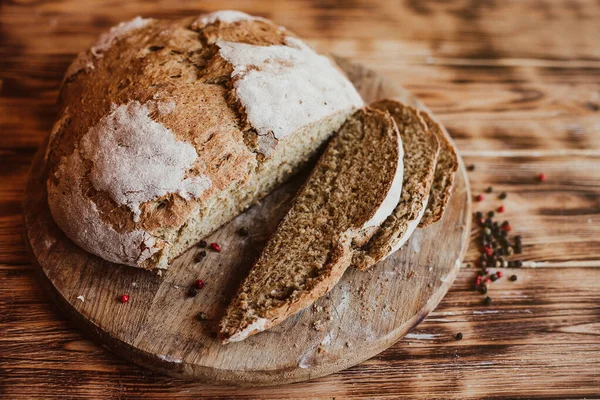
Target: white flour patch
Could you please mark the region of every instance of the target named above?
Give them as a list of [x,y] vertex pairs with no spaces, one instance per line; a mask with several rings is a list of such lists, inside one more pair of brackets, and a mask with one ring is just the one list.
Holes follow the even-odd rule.
[[85,301],[85,297],[82,295],[80,295],[76,298],[79,300],[82,302],[83,302]]
[[96,43],[91,47],[89,52],[81,52],[71,64],[65,74],[64,80],[65,80],[82,70],[94,70],[94,61],[99,58],[103,57],[103,55],[115,42],[126,34],[132,31],[147,25],[153,19],[145,19],[138,16],[132,20],[125,22],[123,22],[113,27],[107,32],[101,34]]
[[237,22],[244,21],[269,21],[264,18],[250,15],[240,11],[232,10],[222,10],[202,15],[195,20],[192,24],[192,27],[195,29],[202,28],[209,24],[213,24],[219,22],[230,24]]
[[150,19],[145,19],[138,16],[129,21],[121,23],[113,27],[107,32],[101,34],[98,40],[91,49],[92,54],[97,57],[102,57],[102,54],[108,50],[116,41],[127,33],[145,26],[152,20]]
[[140,204],[171,193],[176,193],[188,200],[192,197],[198,198],[205,190],[210,188],[212,183],[207,176],[186,177],[186,172],[194,163],[198,156],[195,149],[191,144],[177,140],[170,130],[150,118],[148,106],[135,101],[120,105],[113,105],[110,113],[105,116],[82,137],[81,144],[82,156],[93,163],[89,178],[96,190],[107,192],[118,205],[127,205],[134,214],[134,221],[138,221],[141,213]]
[[287,45],[260,46],[218,40],[216,44],[220,49],[219,55],[233,65],[234,91],[245,109],[249,122],[261,136],[272,134],[278,140],[282,139],[306,125],[338,112],[351,110],[364,105],[361,97],[347,78],[337,70],[328,58],[319,55],[298,39],[289,37],[285,39]]
[[52,180],[48,180],[48,203],[54,219],[65,234],[81,247],[91,253],[95,254],[108,261],[135,266],[144,261],[167,244],[144,230],[136,230],[128,232],[118,232],[111,226],[103,221],[95,203],[81,193],[81,180],[85,173],[85,168],[77,145],[73,153],[67,157],[63,157],[55,175],[58,180],[56,185]]

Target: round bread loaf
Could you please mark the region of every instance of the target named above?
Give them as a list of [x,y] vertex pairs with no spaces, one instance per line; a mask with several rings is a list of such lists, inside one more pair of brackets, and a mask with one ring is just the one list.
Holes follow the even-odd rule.
[[234,11],[223,11],[192,18],[165,20],[137,18],[114,27],[74,61],[65,75],[59,98],[59,117],[52,131],[46,156],[48,165],[48,201],[53,217],[61,229],[82,248],[112,262],[150,269],[167,267],[173,258],[263,197],[297,171],[363,102],[353,86],[330,59],[317,54],[289,31],[265,19]]

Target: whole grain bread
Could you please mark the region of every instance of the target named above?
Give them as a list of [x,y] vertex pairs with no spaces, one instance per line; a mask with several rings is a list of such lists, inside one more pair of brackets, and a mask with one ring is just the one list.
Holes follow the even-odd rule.
[[425,212],[430,194],[430,190],[433,180],[439,148],[438,139],[429,129],[420,116],[418,111],[395,100],[382,100],[370,105],[370,107],[387,112],[391,115],[397,125],[404,148],[404,178],[402,194],[398,203],[394,210],[381,225],[378,230],[370,240],[354,253],[353,264],[357,268],[366,269],[372,266],[397,250],[406,242],[417,226]]
[[356,90],[330,59],[318,55],[291,32],[265,19],[234,11],[224,11],[193,18],[166,20],[138,18],[118,25],[102,35],[92,47],[78,56],[66,73],[59,95],[59,117],[52,131],[47,153],[48,172],[48,201],[53,217],[61,229],[82,248],[112,262],[150,269],[165,268],[172,259],[267,194],[299,169],[362,102]]
[[440,148],[436,164],[433,181],[430,192],[428,204],[423,216],[418,227],[426,227],[440,220],[450,197],[454,180],[454,177],[459,165],[455,147],[450,136],[443,126],[435,121],[426,111],[420,111],[419,114],[426,124],[429,131],[433,133],[437,138],[440,144]]
[[238,341],[280,323],[290,316],[308,306],[331,289],[338,281],[351,262],[354,247],[368,240],[381,222],[392,212],[399,200],[403,182],[402,145],[395,123],[388,113],[368,108],[358,111],[348,119],[330,143],[294,200],[292,206],[279,225],[233,299],[220,323],[220,335],[224,342]]

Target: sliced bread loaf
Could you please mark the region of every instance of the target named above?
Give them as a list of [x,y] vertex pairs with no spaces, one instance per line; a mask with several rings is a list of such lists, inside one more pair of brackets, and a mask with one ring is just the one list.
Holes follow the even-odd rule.
[[396,126],[388,113],[366,108],[352,115],[332,140],[293,202],[291,208],[282,220],[228,308],[220,323],[220,335],[224,342],[240,341],[253,334],[280,323],[288,317],[308,306],[326,293],[336,284],[350,264],[355,243],[364,243],[394,209],[399,200],[403,181],[403,148]]
[[222,11],[178,20],[137,19],[120,24],[101,36],[96,44],[79,56],[68,70],[60,91],[59,118],[51,135],[47,156],[49,174],[47,183],[49,207],[58,226],[80,247],[109,261],[149,269],[164,268],[185,250],[259,200],[301,168],[356,109],[363,106],[362,99],[350,82],[330,59],[316,53],[288,30],[268,20],[233,11]]
[[440,220],[450,197],[455,173],[458,168],[458,160],[455,148],[449,135],[445,129],[439,124],[426,112],[420,110],[419,114],[426,124],[429,131],[433,133],[439,141],[440,147],[435,169],[434,177],[427,206],[418,227],[426,227]]
[[438,140],[421,118],[418,111],[395,100],[381,100],[370,106],[390,113],[397,125],[403,143],[405,155],[404,160],[404,178],[402,195],[392,214],[384,221],[369,242],[356,251],[353,257],[353,265],[361,269],[366,269],[380,261],[401,247],[416,228],[425,212],[427,205],[434,174],[439,147]]

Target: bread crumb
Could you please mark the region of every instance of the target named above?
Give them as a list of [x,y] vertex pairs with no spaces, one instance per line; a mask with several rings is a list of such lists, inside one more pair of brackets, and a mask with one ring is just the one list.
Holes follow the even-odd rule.
[[86,301],[85,300],[85,299],[83,295],[80,295],[76,298],[82,302]]

